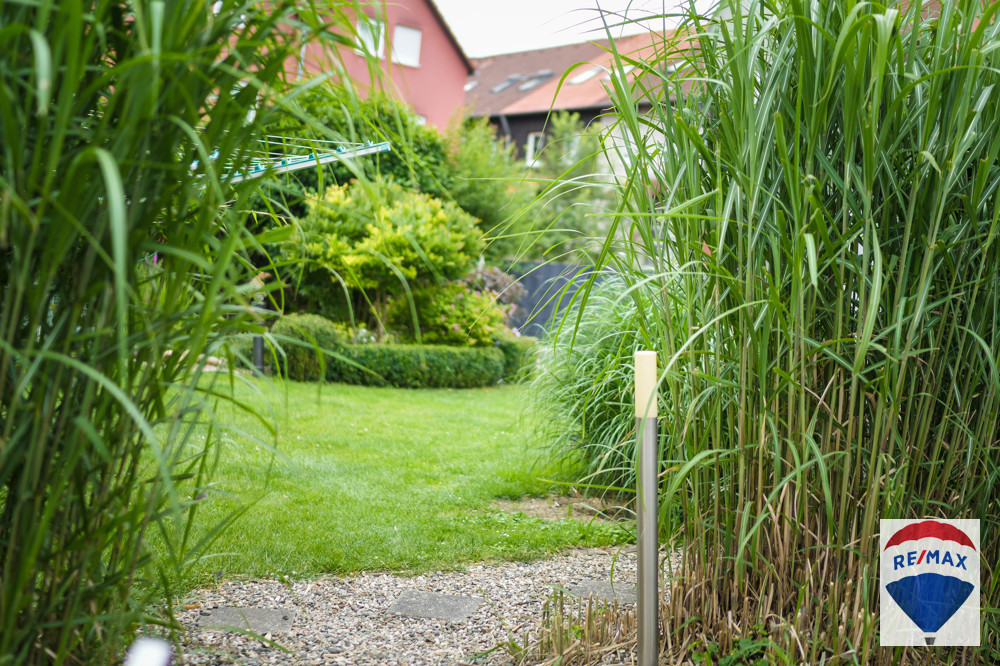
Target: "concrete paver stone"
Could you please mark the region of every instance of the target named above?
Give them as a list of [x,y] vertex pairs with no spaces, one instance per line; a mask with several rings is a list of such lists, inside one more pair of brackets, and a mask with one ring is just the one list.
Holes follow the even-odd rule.
[[597,600],[609,603],[617,598],[618,604],[634,604],[637,600],[635,586],[624,583],[617,583],[613,585],[608,581],[584,580],[565,589],[585,600],[592,596]]
[[466,596],[460,596],[412,590],[405,590],[387,610],[388,613],[416,618],[425,618],[456,622],[467,620],[475,613],[484,602],[481,598]]
[[263,635],[269,633],[286,632],[290,630],[295,619],[295,611],[287,609],[274,609],[250,607],[246,608],[240,608],[228,606],[223,606],[202,611],[198,623],[199,627],[204,629],[213,628],[233,627]]

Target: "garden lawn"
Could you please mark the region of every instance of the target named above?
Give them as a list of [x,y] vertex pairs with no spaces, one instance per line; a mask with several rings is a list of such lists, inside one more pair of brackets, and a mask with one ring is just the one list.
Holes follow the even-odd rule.
[[489,509],[497,498],[510,499],[546,493],[559,470],[538,466],[518,423],[527,390],[520,386],[465,390],[413,390],[261,381],[253,386],[236,386],[236,397],[243,401],[270,401],[278,428],[276,452],[254,440],[267,437],[267,431],[250,417],[226,406],[220,408],[221,421],[233,421],[245,432],[220,434],[220,462],[212,490],[198,508],[196,533],[204,535],[225,516],[245,505],[246,510],[220,537],[194,569],[195,583],[208,579],[250,576],[309,576],[383,570],[409,573],[457,567],[466,562],[536,558],[568,547],[620,544],[634,537],[625,527],[565,520],[554,522]]

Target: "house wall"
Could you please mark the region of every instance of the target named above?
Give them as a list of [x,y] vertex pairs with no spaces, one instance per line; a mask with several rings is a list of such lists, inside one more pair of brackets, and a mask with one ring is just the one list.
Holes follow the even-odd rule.
[[[599,109],[581,109],[572,111],[580,114],[581,120],[588,126],[593,122],[597,121],[608,138],[605,144],[606,152],[599,173],[609,176],[609,183],[627,173],[626,165],[628,150],[621,128],[615,126],[616,116]],[[525,158],[525,147],[530,133],[543,131],[548,113],[544,113],[492,116],[489,121],[496,128],[498,138],[509,138],[515,147],[517,159]],[[645,139],[648,151],[656,150],[656,144],[663,142],[663,135],[651,128],[647,128]],[[640,113],[649,113],[648,107],[641,108]]]
[[[641,142],[637,141],[627,132],[623,126],[616,124],[616,116],[609,115],[601,120],[605,139],[604,143],[605,153],[601,173],[608,175],[611,181],[620,181],[628,178],[629,168],[629,154],[644,152],[650,155],[655,155],[664,149],[666,140],[665,136],[655,128],[656,124],[655,119],[646,125],[640,125],[643,132]],[[639,109],[640,115],[646,115],[651,113],[649,106],[644,106]],[[649,177],[653,180],[657,180],[656,175],[651,172]]]
[[[525,147],[530,133],[543,131],[548,113],[534,113],[530,114],[507,115],[502,118],[498,116],[491,117],[490,122],[496,128],[498,137],[503,138],[508,137],[515,147],[517,157],[522,160],[525,156]],[[584,124],[588,125],[603,112],[599,109],[579,109],[573,111],[579,114]]]
[[[390,86],[397,96],[405,101],[432,126],[443,129],[452,118],[462,113],[465,103],[465,85],[469,72],[465,61],[431,7],[426,0],[391,0],[383,5],[385,12],[385,54],[380,61],[384,70],[388,70],[390,76],[378,84],[383,88]],[[397,25],[418,29],[421,33],[421,41],[419,66],[413,67],[391,62],[390,54],[394,30]],[[372,86],[367,60],[350,48],[341,46],[340,51],[348,77],[364,92]],[[322,44],[308,44],[302,59],[302,67],[307,75],[313,76],[330,71],[331,64]],[[376,16],[374,9],[368,15]]]

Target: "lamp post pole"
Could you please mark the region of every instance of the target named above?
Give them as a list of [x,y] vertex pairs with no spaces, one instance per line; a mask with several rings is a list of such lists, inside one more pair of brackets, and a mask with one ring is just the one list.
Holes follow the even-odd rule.
[[658,661],[659,633],[658,620],[659,598],[658,571],[658,512],[657,508],[658,474],[657,401],[657,356],[655,351],[637,351],[634,356],[635,366],[635,409],[637,440],[636,455],[637,469],[636,473],[637,485],[636,503],[638,572],[637,588],[638,634],[638,666],[655,666]]
[[264,341],[262,336],[256,335],[253,337],[252,360],[254,368],[253,375],[258,377],[264,375]]

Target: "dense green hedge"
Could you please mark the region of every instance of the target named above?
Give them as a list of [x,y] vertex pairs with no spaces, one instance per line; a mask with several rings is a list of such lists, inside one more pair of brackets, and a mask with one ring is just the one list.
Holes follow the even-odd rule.
[[364,369],[349,364],[339,359],[328,358],[327,380],[356,384],[413,388],[471,388],[495,385],[504,374],[504,354],[495,347],[455,347],[436,345],[404,345],[371,344],[342,347],[340,351],[349,359]]
[[[283,317],[273,326],[272,333],[284,353],[277,354],[279,372],[290,379],[301,381],[318,381],[324,376],[318,350],[339,351],[344,341],[340,333],[332,322],[322,316],[311,314],[291,314]],[[328,374],[332,357],[326,354],[326,370]],[[292,340],[303,343],[298,344]]]
[[526,336],[517,337],[512,336],[499,339],[496,344],[503,354],[504,358],[504,365],[503,378],[505,382],[515,382],[529,377],[529,368],[534,358],[533,349],[538,341],[536,337]]
[[[355,384],[412,388],[469,388],[495,385],[505,374],[505,353],[496,347],[456,347],[437,345],[348,344],[334,323],[318,315],[306,314],[286,315],[273,326],[272,333],[285,352],[278,355],[279,370],[290,379],[300,381],[326,380]],[[326,350],[325,373],[322,372],[318,349]]]

